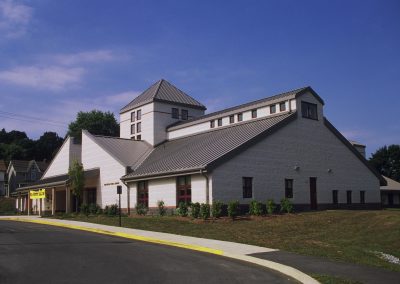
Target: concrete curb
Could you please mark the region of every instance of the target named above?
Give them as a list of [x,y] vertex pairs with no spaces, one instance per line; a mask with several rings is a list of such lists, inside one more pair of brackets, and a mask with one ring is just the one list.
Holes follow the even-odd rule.
[[320,284],[315,279],[304,273],[292,267],[275,262],[254,257],[243,254],[236,254],[217,249],[215,249],[204,246],[189,244],[181,242],[176,242],[144,236],[122,232],[115,232],[102,229],[88,227],[77,225],[62,223],[62,220],[52,221],[40,218],[14,217],[2,217],[0,220],[6,220],[41,224],[54,226],[97,233],[107,235],[120,237],[130,239],[147,242],[158,244],[171,246],[209,253],[247,262],[268,268],[279,272],[306,284]]

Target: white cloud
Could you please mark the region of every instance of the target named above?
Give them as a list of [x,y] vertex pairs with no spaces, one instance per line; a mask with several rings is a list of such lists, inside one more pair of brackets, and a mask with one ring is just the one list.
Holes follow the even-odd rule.
[[40,89],[55,91],[59,91],[75,85],[80,82],[85,72],[84,68],[70,68],[54,66],[48,67],[24,66],[0,72],[0,80],[7,82],[12,84]]
[[128,92],[124,92],[108,96],[105,99],[105,103],[108,105],[112,107],[116,106],[121,108],[125,105],[127,104],[139,95],[140,95],[141,92],[133,91],[126,91]]
[[108,50],[95,50],[93,51],[89,51],[77,53],[69,54],[63,54],[55,55],[54,58],[57,63],[64,65],[74,65],[84,63],[95,63],[112,61],[117,59],[120,58],[114,51]]
[[32,8],[26,5],[17,3],[13,0],[0,0],[0,34],[7,38],[16,38],[21,36],[25,34],[30,22],[31,22],[33,10]]

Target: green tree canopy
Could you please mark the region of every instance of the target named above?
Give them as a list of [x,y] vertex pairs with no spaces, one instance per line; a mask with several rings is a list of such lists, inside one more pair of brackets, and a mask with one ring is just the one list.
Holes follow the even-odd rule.
[[36,160],[43,160],[45,159],[49,161],[54,157],[57,151],[61,146],[63,143],[63,138],[59,137],[57,133],[53,132],[46,132],[36,141],[35,146],[35,155],[34,155]]
[[79,141],[81,141],[81,130],[88,130],[91,134],[100,135],[119,137],[119,126],[115,118],[113,113],[109,112],[104,112],[97,110],[93,110],[89,112],[78,112],[76,120],[70,123],[68,127],[68,132],[67,134],[75,138]]
[[400,145],[391,145],[389,146],[385,146],[377,150],[372,156],[369,161],[376,169],[380,173],[390,178],[400,182]]

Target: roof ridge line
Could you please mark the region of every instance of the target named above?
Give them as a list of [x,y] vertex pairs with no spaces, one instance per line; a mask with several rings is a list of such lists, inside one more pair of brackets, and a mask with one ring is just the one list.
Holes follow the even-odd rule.
[[156,98],[161,86],[161,85],[164,80],[165,79],[160,79],[158,83],[158,85],[154,95],[153,98]]

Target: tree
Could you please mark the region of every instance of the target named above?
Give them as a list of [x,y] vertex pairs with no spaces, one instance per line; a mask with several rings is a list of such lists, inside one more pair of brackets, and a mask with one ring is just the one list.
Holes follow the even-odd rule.
[[119,126],[115,118],[113,113],[109,112],[104,112],[97,110],[93,110],[89,112],[78,112],[76,120],[70,123],[68,127],[68,131],[67,135],[75,138],[79,141],[81,141],[81,133],[82,129],[87,130],[91,133],[97,135],[113,136],[115,137],[119,136]]
[[69,179],[69,186],[74,196],[75,196],[76,212],[78,212],[79,205],[79,201],[83,191],[84,187],[85,180],[84,179],[84,171],[83,166],[79,161],[75,160],[74,160],[68,171]]
[[57,133],[53,132],[46,132],[36,141],[35,146],[35,153],[34,155],[36,160],[43,160],[45,159],[49,161],[55,156],[56,152],[61,146],[63,142],[63,138],[59,137]]
[[394,145],[386,146],[385,146],[377,150],[372,156],[369,161],[376,170],[381,174],[400,182],[400,145]]

